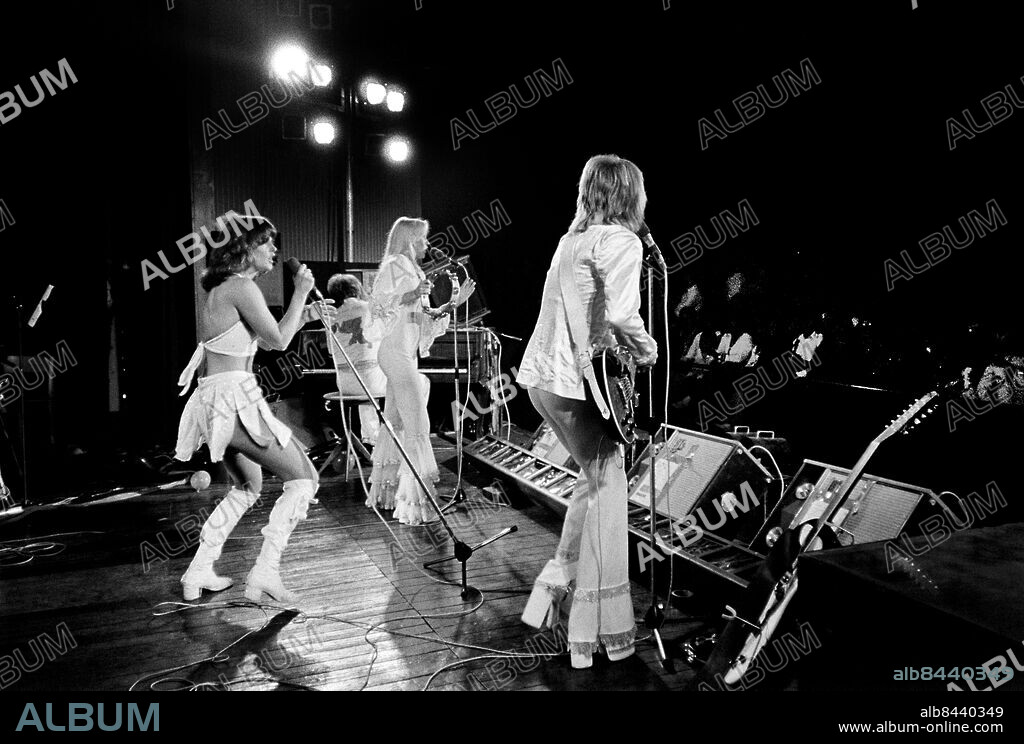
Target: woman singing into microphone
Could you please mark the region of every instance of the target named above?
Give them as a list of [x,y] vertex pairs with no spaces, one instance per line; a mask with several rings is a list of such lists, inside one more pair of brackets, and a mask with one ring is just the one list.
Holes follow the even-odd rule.
[[[627,536],[627,485],[621,447],[605,434],[604,423],[594,403],[586,400],[583,377],[576,361],[577,354],[619,343],[630,349],[639,365],[653,365],[657,358],[657,344],[647,333],[639,312],[642,245],[635,233],[643,222],[646,200],[642,173],[633,163],[613,155],[599,155],[588,160],[579,183],[576,215],[567,233],[561,238],[546,276],[539,318],[523,358],[516,381],[528,389],[531,402],[581,469],[565,519],[555,558],[548,562],[537,579],[522,618],[528,625],[554,627],[568,609],[568,638],[573,668],[586,668],[592,665],[592,656],[602,645],[611,661],[629,657],[634,651],[635,628],[628,573]],[[582,307],[578,309],[588,333],[587,348],[573,348],[560,281],[560,264],[568,254]]]
[[[258,602],[264,592],[279,602],[294,603],[297,597],[283,586],[279,572],[281,555],[296,524],[306,517],[308,506],[318,487],[317,472],[288,428],[273,415],[250,368],[257,346],[284,351],[300,327],[318,317],[304,302],[315,283],[311,271],[302,265],[295,275],[295,289],[282,320],[276,323],[254,279],[274,269],[277,231],[269,220],[230,212],[218,221],[221,229],[213,231],[202,283],[204,291],[199,322],[200,343],[179,381],[184,396],[201,365],[206,367],[181,416],[175,458],[187,462],[204,442],[208,446],[212,463],[223,460],[234,485],[202,526],[198,551],[181,579],[185,600],[197,600],[204,589],[218,592],[232,586],[232,579],[216,575],[213,568],[225,541],[246,510],[258,500],[262,486],[262,465],[284,480],[283,489],[262,532],[264,539],[258,560],[246,579],[245,598]],[[333,307],[320,310],[333,319]]]
[[[471,279],[451,301],[436,309],[429,308],[430,284],[419,264],[426,252],[429,222],[402,216],[393,225],[388,236],[386,249],[371,294],[371,313],[375,328],[370,335],[383,336],[377,359],[387,379],[384,416],[394,430],[420,476],[434,495],[434,484],[439,481],[438,469],[430,441],[427,407],[430,384],[426,376],[417,371],[417,353],[426,354],[435,339],[446,331],[450,320],[448,313],[466,301],[476,288]],[[394,517],[402,523],[414,525],[436,520],[437,516],[386,428],[381,428],[374,452],[367,506],[394,509]]]

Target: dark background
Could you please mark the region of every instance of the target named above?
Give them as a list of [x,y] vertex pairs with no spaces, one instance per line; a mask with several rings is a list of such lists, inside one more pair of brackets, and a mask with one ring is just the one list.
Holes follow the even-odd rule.
[[[469,249],[492,311],[487,323],[525,342],[506,341],[504,367],[517,364],[532,329],[551,252],[572,218],[579,173],[588,156],[605,151],[630,158],[644,170],[649,198],[647,221],[671,261],[671,240],[747,198],[761,224],[671,276],[670,309],[691,281],[713,290],[737,269],[756,279],[744,312],[768,361],[814,320],[826,333],[820,369],[749,410],[747,423],[785,433],[798,455],[848,465],[892,416],[938,381],[986,358],[995,329],[1018,332],[1019,275],[1015,259],[1024,213],[1018,172],[1023,111],[949,151],[945,120],[967,108],[982,118],[980,99],[1010,84],[1024,97],[1016,15],[1007,4],[896,0],[873,3],[703,4],[660,1],[491,3],[371,0],[333,3],[336,32],[321,41],[320,52],[342,62],[353,76],[372,71],[404,83],[411,103],[400,125],[414,143],[420,212],[439,231],[499,199],[513,223]],[[201,136],[200,119],[253,87],[243,83],[196,116],[190,101],[244,69],[256,75],[278,32],[264,23],[267,3],[181,0],[169,12],[162,0],[98,3],[6,3],[0,11],[0,90],[10,91],[66,56],[80,81],[0,128],[0,196],[17,221],[0,233],[4,303],[0,337],[4,357],[16,353],[11,296],[32,308],[48,282],[58,286],[39,326],[23,337],[27,355],[67,342],[79,364],[56,380],[54,397],[29,394],[29,425],[51,404],[57,420],[52,442],[30,466],[47,489],[74,488],[86,461],[72,455],[77,447],[99,459],[150,448],[172,448],[181,403],[174,382],[195,344],[191,271],[142,290],[138,264],[194,229],[189,142]],[[994,478],[1010,493],[1016,415],[1007,409],[961,426],[951,437],[942,419],[914,448],[902,444],[877,461],[882,473],[931,487],[977,490]],[[1009,223],[922,275],[886,291],[883,262],[905,249],[917,256],[917,241],[996,198]],[[696,122],[720,109],[735,122],[731,100],[809,57],[823,83],[701,151]],[[452,149],[451,120],[470,109],[486,121],[484,100],[540,69],[549,70],[561,58],[574,82],[489,132]],[[276,125],[265,121],[232,138],[232,147],[267,141],[278,157],[264,178],[301,180],[303,163],[282,156]],[[111,315],[118,332],[120,411],[109,411],[107,361]],[[531,429],[539,420],[523,394],[512,402],[512,420]],[[675,362],[691,329],[673,321],[671,355]],[[384,237],[376,227],[360,250],[379,257]],[[15,405],[2,411],[8,431],[17,438]],[[851,317],[871,322],[870,331],[850,334]],[[284,251],[313,258],[287,237]],[[275,203],[265,197],[260,210],[273,217]],[[338,245],[317,248],[337,257]]]

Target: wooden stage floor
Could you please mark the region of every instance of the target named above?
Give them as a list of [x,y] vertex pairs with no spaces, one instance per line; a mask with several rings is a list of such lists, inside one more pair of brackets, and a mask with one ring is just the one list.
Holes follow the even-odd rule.
[[[285,584],[300,594],[299,613],[274,605],[244,605],[243,581],[259,550],[263,525],[280,490],[280,481],[267,480],[263,501],[244,516],[224,549],[217,571],[237,582],[224,593],[204,595],[194,609],[159,603],[181,601],[179,579],[191,558],[201,522],[225,490],[220,485],[199,493],[179,487],[89,503],[34,507],[21,516],[0,519],[0,609],[0,690],[120,691],[147,688],[161,678],[160,690],[195,683],[217,683],[231,690],[421,690],[426,685],[438,690],[659,690],[683,688],[694,674],[685,664],[673,675],[659,667],[651,640],[639,641],[637,656],[614,664],[599,656],[590,670],[571,670],[568,657],[475,660],[429,678],[448,664],[486,654],[486,649],[551,654],[559,640],[519,621],[531,583],[556,548],[561,519],[543,507],[513,495],[511,506],[481,489],[493,482],[465,459],[467,503],[452,519],[453,529],[470,545],[514,524],[519,531],[479,551],[469,562],[469,582],[483,592],[463,602],[457,586],[438,583],[432,576],[458,581],[458,563],[443,564],[443,573],[427,575],[420,567],[423,561],[452,554],[441,527],[408,527],[389,520],[394,536],[366,506],[359,482],[326,473],[308,519],[298,525],[281,565]],[[442,495],[451,495],[455,483],[453,446],[435,437],[435,451],[442,470]],[[650,596],[634,583],[633,599],[637,617],[642,619]],[[692,631],[696,626],[683,622],[665,626],[667,636]],[[61,543],[65,550],[53,556],[46,542]],[[5,565],[31,556],[33,560],[22,566]],[[157,610],[183,610],[155,617]],[[639,637],[649,636],[640,624]]]

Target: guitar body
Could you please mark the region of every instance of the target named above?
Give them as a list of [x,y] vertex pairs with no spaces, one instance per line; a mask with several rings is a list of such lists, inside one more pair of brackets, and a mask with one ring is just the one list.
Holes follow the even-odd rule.
[[[787,530],[775,543],[765,561],[753,577],[735,609],[735,617],[727,623],[706,663],[694,681],[695,688],[699,684],[716,684],[720,678],[722,684],[735,685],[748,670],[759,653],[769,642],[796,590],[796,576],[791,566],[800,552],[799,535],[796,530]],[[756,630],[738,618],[748,619],[758,624]]]
[[[631,354],[623,347],[613,347],[596,351],[592,358],[593,367],[598,386],[610,412],[609,416],[605,421],[606,432],[617,441],[624,444],[631,444],[636,438],[634,412],[638,397],[635,388],[636,364]],[[588,400],[593,400],[589,387],[585,386]]]
[[761,628],[760,633],[750,633],[723,677],[724,683],[735,686],[749,669],[754,660],[773,637],[774,633],[797,589],[798,580],[795,572],[791,574],[787,573],[776,586],[767,605],[758,621]]

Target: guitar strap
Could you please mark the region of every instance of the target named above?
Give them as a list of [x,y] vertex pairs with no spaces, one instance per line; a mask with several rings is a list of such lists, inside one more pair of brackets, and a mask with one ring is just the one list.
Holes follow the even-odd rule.
[[583,304],[580,298],[576,282],[574,266],[575,253],[578,243],[574,238],[564,244],[559,267],[559,280],[563,303],[568,323],[570,339],[576,357],[577,367],[581,373],[603,419],[608,420],[611,414],[596,378],[593,366],[587,326],[583,316]]

